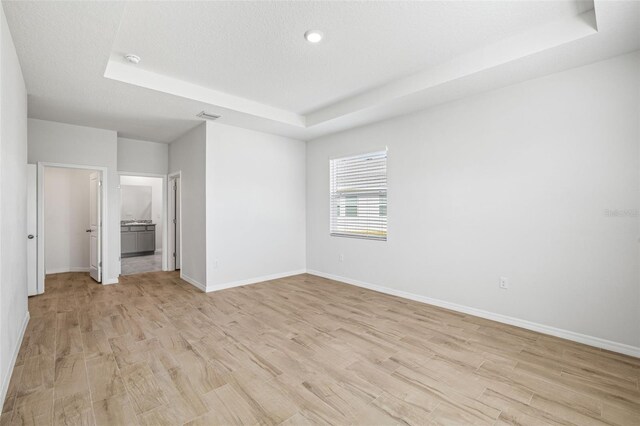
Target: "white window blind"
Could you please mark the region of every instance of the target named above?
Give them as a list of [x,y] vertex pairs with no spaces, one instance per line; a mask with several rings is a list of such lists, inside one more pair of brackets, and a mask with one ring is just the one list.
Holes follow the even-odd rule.
[[383,240],[387,240],[387,150],[354,156],[334,159],[330,159],[330,235],[339,236]]

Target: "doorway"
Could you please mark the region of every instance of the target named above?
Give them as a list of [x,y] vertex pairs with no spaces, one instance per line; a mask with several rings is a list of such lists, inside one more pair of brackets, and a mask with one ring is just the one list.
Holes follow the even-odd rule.
[[164,252],[165,242],[165,192],[166,176],[120,174],[120,178],[121,262],[120,260],[121,275],[131,275],[164,270],[165,260]]
[[35,226],[29,228],[29,255],[28,294],[32,295],[44,293],[46,275],[72,272],[86,272],[97,282],[102,282],[102,268],[105,245],[103,220],[105,207],[103,186],[104,169],[72,165],[44,163],[28,166],[29,183],[28,206],[29,223],[34,222]]

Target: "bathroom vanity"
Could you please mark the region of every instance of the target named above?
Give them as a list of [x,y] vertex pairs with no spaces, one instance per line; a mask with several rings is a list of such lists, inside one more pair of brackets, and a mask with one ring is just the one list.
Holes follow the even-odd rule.
[[154,254],[156,247],[155,243],[156,239],[155,233],[156,231],[156,225],[151,223],[138,223],[135,222],[131,223],[121,224],[121,257],[130,257]]

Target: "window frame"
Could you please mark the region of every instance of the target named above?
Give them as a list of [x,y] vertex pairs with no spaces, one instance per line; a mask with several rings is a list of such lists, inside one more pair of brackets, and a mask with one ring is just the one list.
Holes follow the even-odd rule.
[[[332,157],[329,158],[329,236],[334,237],[352,238],[378,241],[388,241],[388,147],[383,149],[373,150],[356,154]],[[383,188],[379,190],[363,190],[365,195],[344,194],[340,197],[336,196],[341,192],[336,190],[334,181],[336,172],[334,170],[340,160],[348,161],[361,159],[365,161],[370,157],[378,161],[383,160],[382,170],[384,171]],[[339,231],[335,220],[348,217],[353,218],[361,217],[364,224],[367,218],[374,221],[379,221],[380,225],[366,225],[359,229],[353,224],[345,226],[354,228],[354,230],[344,229]],[[358,217],[358,212],[363,210],[370,213]],[[358,197],[363,200],[364,207],[357,203]],[[349,203],[348,199],[355,199],[355,205]],[[378,204],[372,203],[373,199],[379,199]],[[372,173],[374,176],[376,171],[374,166]]]

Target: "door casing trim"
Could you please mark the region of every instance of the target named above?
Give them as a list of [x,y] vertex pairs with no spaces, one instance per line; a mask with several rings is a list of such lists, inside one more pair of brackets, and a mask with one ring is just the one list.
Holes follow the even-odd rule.
[[[120,171],[118,173],[119,177],[118,188],[120,189],[122,176],[145,177],[158,178],[162,178],[162,219],[161,224],[163,233],[162,236],[162,271],[168,271],[169,260],[168,257],[169,246],[168,235],[168,223],[169,219],[168,208],[168,176],[165,174],[143,173]],[[121,205],[122,197],[120,196],[118,200],[119,210],[117,211],[121,211]],[[118,262],[118,274],[121,275],[121,262]]]
[[44,213],[44,171],[45,167],[54,168],[80,169],[100,172],[102,184],[101,197],[101,215],[102,219],[101,234],[101,245],[102,279],[102,284],[106,284],[108,280],[104,272],[105,266],[109,266],[108,239],[109,234],[108,195],[109,190],[108,179],[108,168],[101,166],[84,165],[49,162],[37,162],[37,240],[37,294],[42,294],[45,290],[45,240]]

